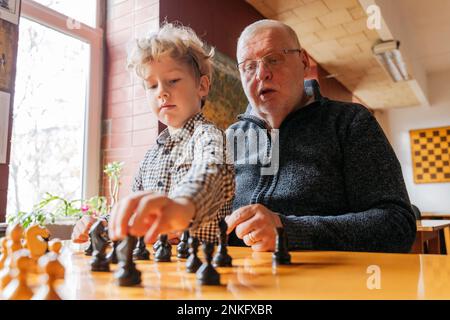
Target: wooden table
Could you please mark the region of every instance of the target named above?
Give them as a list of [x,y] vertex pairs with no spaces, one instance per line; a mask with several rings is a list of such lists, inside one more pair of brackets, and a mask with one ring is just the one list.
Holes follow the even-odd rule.
[[415,242],[413,246],[412,252],[419,253],[424,253],[424,243],[427,242],[428,246],[429,253],[436,254],[441,254],[440,239],[440,232],[442,231],[444,234],[447,255],[450,251],[450,220],[417,220],[417,231],[416,238]]
[[450,213],[434,212],[422,212],[421,214],[421,218],[424,219],[450,219]]
[[[137,262],[137,266],[143,273],[143,284],[138,287],[120,287],[115,284],[112,273],[90,272],[89,257],[85,256],[80,247],[66,242],[60,259],[66,268],[65,281],[57,288],[64,299],[226,299],[407,299],[450,299],[450,258],[442,255],[392,254],[343,252],[291,252],[293,265],[277,267],[271,267],[271,253],[253,253],[250,248],[230,247],[229,251],[233,259],[234,268],[220,269],[222,287],[202,287],[196,284],[195,275],[185,273],[185,261],[174,258],[172,263],[157,263],[153,261]],[[380,289],[369,289],[366,283],[372,284],[378,274]],[[112,265],[112,270],[116,269],[117,265]]]

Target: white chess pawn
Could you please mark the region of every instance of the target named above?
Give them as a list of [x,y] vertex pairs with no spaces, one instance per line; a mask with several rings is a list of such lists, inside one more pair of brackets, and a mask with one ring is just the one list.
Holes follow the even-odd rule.
[[42,256],[39,260],[39,265],[45,274],[41,278],[42,284],[32,299],[35,300],[61,300],[61,298],[57,292],[55,288],[55,283],[57,279],[63,279],[65,271],[63,265],[58,261],[57,254],[52,252]]
[[10,282],[6,287],[3,292],[3,298],[7,300],[29,300],[33,296],[33,292],[27,283],[27,276],[30,270],[31,265],[31,261],[28,250],[19,250],[14,252],[12,258],[14,266],[10,273],[12,278]]

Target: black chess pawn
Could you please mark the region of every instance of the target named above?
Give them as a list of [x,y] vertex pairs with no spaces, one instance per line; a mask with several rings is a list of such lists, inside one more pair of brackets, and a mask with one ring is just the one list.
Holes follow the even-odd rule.
[[150,260],[150,252],[146,249],[146,245],[144,239],[144,237],[139,237],[138,240],[137,244],[134,250],[133,251],[133,259],[136,260]]
[[161,234],[159,237],[160,244],[157,249],[154,256],[154,260],[157,262],[170,262],[172,253],[171,252],[171,246],[168,240],[168,235],[166,234]]
[[196,273],[197,281],[202,285],[212,286],[216,286],[220,285],[220,275],[212,265],[212,260],[214,249],[214,244],[206,242],[203,245],[203,249],[205,261],[201,266]]
[[273,264],[278,265],[287,265],[291,264],[291,256],[288,251],[287,240],[287,236],[285,235],[284,228],[280,227],[276,228],[277,234],[275,251],[272,256]]
[[199,241],[197,237],[190,237],[188,241],[189,247],[189,257],[186,262],[186,271],[189,273],[194,273],[198,270],[202,263],[200,259],[199,259],[197,255],[198,251]]
[[213,262],[214,267],[231,267],[232,265],[232,259],[227,250],[227,234],[226,232],[228,227],[226,222],[223,218],[219,222],[219,232],[218,236],[219,240],[218,252],[217,253],[214,257]]
[[93,249],[91,264],[91,270],[94,271],[109,272],[110,270],[109,265],[109,261],[106,257],[106,250],[109,240],[107,236],[107,229],[104,225],[102,221],[99,220],[92,226],[89,232]]
[[182,233],[181,237],[180,242],[177,246],[177,257],[183,259],[184,259],[188,258],[189,254],[189,247],[188,242],[189,236],[189,232],[190,231],[186,230]]
[[118,270],[115,272],[114,276],[119,286],[132,286],[137,285],[141,283],[141,272],[137,269],[135,264],[133,260],[133,251],[136,246],[137,241],[136,237],[131,236],[127,236],[117,247],[117,257],[119,262],[118,266]]
[[117,247],[120,242],[121,241],[113,241],[112,248],[108,255],[107,256],[108,261],[109,259],[110,264],[116,264],[118,263],[117,252]]

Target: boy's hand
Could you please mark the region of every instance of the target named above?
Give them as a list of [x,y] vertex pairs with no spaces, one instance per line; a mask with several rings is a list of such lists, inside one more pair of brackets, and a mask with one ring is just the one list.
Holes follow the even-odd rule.
[[71,238],[74,243],[83,243],[89,240],[89,231],[91,227],[97,220],[95,217],[86,215],[79,220],[77,222],[74,227]]
[[139,192],[121,201],[113,208],[109,225],[110,238],[113,240],[123,239],[128,233],[138,237],[145,235],[145,242],[150,243],[155,242],[158,235],[162,233],[169,233],[173,231],[179,231],[187,228],[195,213],[195,206],[189,199],[181,198],[172,199],[165,195],[157,194],[150,192]]

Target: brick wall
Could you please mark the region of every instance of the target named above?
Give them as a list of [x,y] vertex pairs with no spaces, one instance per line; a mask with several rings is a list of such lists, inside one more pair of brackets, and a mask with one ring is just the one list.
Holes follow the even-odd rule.
[[[155,116],[146,104],[144,90],[138,78],[131,75],[126,69],[127,49],[133,39],[159,27],[159,0],[107,0],[106,40],[105,41],[106,55],[104,107],[103,113],[102,160],[103,165],[113,161],[125,161],[125,166],[121,177],[122,184],[118,195],[123,196],[131,192],[132,179],[145,153],[151,145],[155,143],[158,132],[158,122]],[[106,176],[104,175],[102,193],[109,196]]]

